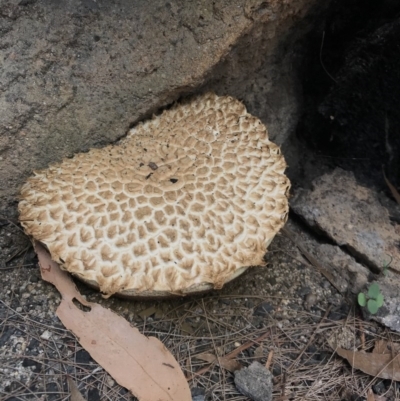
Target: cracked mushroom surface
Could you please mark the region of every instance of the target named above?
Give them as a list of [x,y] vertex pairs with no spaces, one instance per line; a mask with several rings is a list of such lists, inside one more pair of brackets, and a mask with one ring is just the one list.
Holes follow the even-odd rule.
[[46,245],[52,257],[61,267],[87,282],[96,286],[105,294],[154,297],[172,294],[186,294],[221,287],[250,266],[263,264],[263,258],[268,245],[287,219],[289,180],[284,174],[286,164],[279,147],[269,140],[267,130],[260,120],[249,114],[242,103],[231,97],[219,97],[210,92],[177,105],[130,130],[126,138],[117,145],[91,150],[37,172],[22,187],[19,207],[21,223],[27,234]]

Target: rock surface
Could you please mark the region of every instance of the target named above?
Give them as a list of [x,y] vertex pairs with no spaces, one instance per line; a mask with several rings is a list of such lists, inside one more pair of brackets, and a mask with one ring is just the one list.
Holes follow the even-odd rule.
[[312,23],[299,25],[316,0],[271,1],[251,0],[218,1],[202,0],[187,6],[176,0],[144,2],[74,0],[66,2],[5,0],[0,3],[0,57],[2,64],[0,75],[0,106],[2,117],[0,128],[0,211],[18,192],[19,187],[32,170],[46,167],[50,163],[92,147],[101,147],[124,136],[130,125],[175,100],[181,95],[207,88],[237,96],[246,101],[250,111],[259,116],[267,123],[272,122],[277,142],[282,143],[296,122],[297,111],[295,76],[292,68],[295,56],[295,50],[287,50],[287,42],[294,43]]
[[292,209],[299,215],[313,228],[326,235],[339,246],[343,247],[370,268],[375,273],[381,272],[385,263],[392,259],[390,267],[400,273],[400,251],[398,247],[398,241],[400,230],[400,226],[391,222],[387,209],[380,204],[377,194],[372,190],[362,186],[357,183],[352,173],[343,170],[338,168],[332,172],[324,175],[314,181],[312,190],[298,189],[291,202]]
[[272,374],[262,365],[258,362],[253,362],[249,367],[236,371],[234,380],[236,386],[241,393],[255,401],[268,401],[272,400]]
[[[362,290],[365,294],[373,280],[378,283],[380,290],[384,297],[384,304],[378,311],[376,315],[369,314],[366,307],[362,309],[366,316],[377,321],[393,330],[400,332],[400,252],[398,246],[398,241],[400,229],[398,224],[390,221],[387,209],[380,203],[378,194],[372,190],[359,185],[354,178],[353,174],[337,168],[331,173],[322,176],[314,181],[312,190],[298,190],[292,200],[291,205],[294,211],[304,219],[308,225],[327,236],[338,245],[322,244],[311,238],[305,242],[308,249],[334,277],[338,287],[344,290],[349,290],[354,294],[358,294]],[[356,262],[348,253],[353,254],[360,263]]]
[[368,282],[371,272],[364,265],[357,263],[355,259],[342,250],[339,246],[328,244],[322,244],[313,237],[309,236],[306,240],[302,239],[302,241],[309,251],[318,261],[321,265],[331,273],[334,278],[334,282],[338,289],[340,289],[342,293],[350,292],[356,294],[363,289]]
[[393,330],[400,332],[400,279],[398,274],[393,272],[388,272],[387,276],[380,277],[376,282],[378,283],[380,290],[384,297],[384,304],[378,311],[376,315],[370,315],[366,309],[364,311],[366,315]]

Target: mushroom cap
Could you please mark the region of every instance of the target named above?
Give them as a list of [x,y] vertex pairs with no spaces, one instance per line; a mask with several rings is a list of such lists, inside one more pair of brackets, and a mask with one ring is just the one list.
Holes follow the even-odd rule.
[[82,280],[96,286],[105,294],[152,297],[192,293],[221,287],[250,266],[262,264],[266,248],[287,219],[289,179],[284,175],[286,164],[278,146],[269,141],[267,130],[260,120],[249,114],[242,103],[231,97],[219,97],[211,92],[177,105],[130,130],[126,138],[118,144],[76,155],[44,170],[35,172],[22,187],[19,208],[21,223],[27,234],[47,246],[53,260]]

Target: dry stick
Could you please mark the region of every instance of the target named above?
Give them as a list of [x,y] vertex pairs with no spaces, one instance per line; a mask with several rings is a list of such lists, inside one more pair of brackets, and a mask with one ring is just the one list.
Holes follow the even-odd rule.
[[287,374],[285,373],[283,373],[281,380],[281,397],[280,397],[283,401],[285,398],[285,394]]
[[357,322],[359,323],[360,336],[361,344],[361,349],[365,350],[366,346],[365,345],[365,332],[363,330],[362,321]]
[[285,236],[291,240],[297,247],[309,262],[326,278],[339,293],[343,293],[339,286],[335,282],[333,275],[322,266],[315,257],[308,252],[302,243],[297,240],[293,232],[286,227],[283,227],[281,230]]
[[271,350],[268,355],[268,356],[265,366],[268,370],[269,369],[271,365],[273,356],[275,351]]

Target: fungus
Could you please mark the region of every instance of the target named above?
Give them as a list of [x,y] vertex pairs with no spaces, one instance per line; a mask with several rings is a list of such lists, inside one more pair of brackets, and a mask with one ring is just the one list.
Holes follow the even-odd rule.
[[217,289],[246,270],[250,266],[263,264],[263,257],[270,242],[286,221],[288,210],[287,194],[290,184],[284,173],[286,164],[278,146],[270,142],[266,128],[259,119],[247,113],[245,106],[231,97],[221,97],[208,93],[175,106],[150,120],[139,124],[117,145],[91,150],[37,172],[22,187],[19,208],[21,223],[26,233],[46,246],[53,260],[82,280],[97,287],[105,294],[152,297],[194,293],[213,288]]

